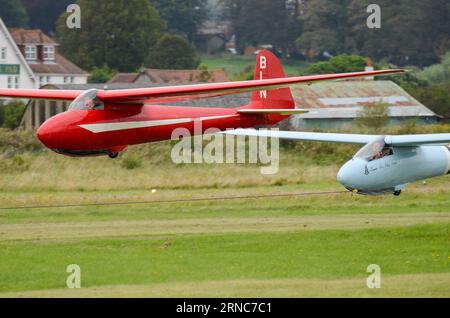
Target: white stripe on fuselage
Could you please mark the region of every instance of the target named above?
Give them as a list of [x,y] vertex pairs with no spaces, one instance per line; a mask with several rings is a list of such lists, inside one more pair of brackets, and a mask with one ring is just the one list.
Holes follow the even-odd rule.
[[158,120],[146,121],[124,122],[94,124],[78,125],[82,128],[94,133],[98,133],[118,131],[124,130],[144,128],[156,127],[189,123],[197,121],[203,121],[219,119],[231,118],[237,115],[226,115],[224,116],[215,116],[195,118],[184,118],[176,119]]

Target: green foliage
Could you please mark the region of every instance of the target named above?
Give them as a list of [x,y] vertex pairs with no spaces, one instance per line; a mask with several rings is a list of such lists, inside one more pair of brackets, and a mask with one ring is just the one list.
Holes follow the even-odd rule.
[[93,1],[83,0],[78,0],[77,4],[82,8],[82,22],[81,29],[68,29],[66,25],[67,12],[60,16],[57,28],[57,38],[61,46],[60,49],[65,56],[83,68],[88,69],[105,64],[112,69],[116,69],[121,72],[133,72],[142,65],[149,51],[159,38],[164,25],[155,8],[151,6],[148,0],[118,0],[114,1],[102,0]]
[[196,69],[200,64],[200,59],[195,50],[186,39],[180,36],[167,34],[161,37],[161,38],[153,48],[147,59],[146,66],[151,68],[164,69]]
[[28,27],[29,19],[25,8],[20,0],[2,0],[0,4],[0,17],[8,28],[20,28],[18,27],[24,28]]
[[377,103],[372,103],[364,106],[358,114],[358,118],[356,119],[356,123],[364,127],[376,129],[382,128],[382,127],[386,126],[389,120],[389,105],[385,103],[379,102]]
[[124,169],[131,170],[137,169],[142,167],[143,163],[141,158],[135,156],[129,155],[130,156],[126,156],[122,161],[121,165]]
[[437,84],[450,83],[450,51],[443,56],[440,64],[436,64],[426,68],[421,72],[419,74],[419,78],[427,81],[431,84]]
[[3,174],[8,174],[18,172],[22,172],[28,170],[30,164],[28,160],[23,156],[19,155],[15,155],[9,158],[2,158],[0,161],[0,172],[1,170]]
[[6,154],[9,153],[16,153],[35,152],[42,151],[43,148],[41,144],[38,140],[33,132],[18,130],[13,131],[5,129],[0,129],[0,153]]
[[68,5],[74,3],[74,0],[57,0],[59,1],[51,0],[22,0],[23,4],[25,7],[29,17],[29,25],[31,28],[35,28],[43,30],[46,34],[54,34],[55,30],[56,22],[59,16],[64,12],[65,12]]
[[332,58],[327,61],[319,62],[311,65],[306,69],[305,74],[327,74],[336,73],[357,72],[364,71],[368,61],[368,59],[364,57],[356,55],[348,55],[344,54]]
[[192,41],[198,29],[207,18],[207,0],[151,0],[151,2],[156,8],[160,14],[162,19],[166,21],[169,32],[183,35]]
[[299,11],[300,1],[298,0],[221,0],[222,3],[226,9],[225,15],[231,19],[234,31],[236,35],[239,48],[242,50],[245,45],[270,44],[274,46],[276,51],[281,51],[286,56],[291,55],[295,48],[295,39],[299,36],[301,29],[299,21],[300,9]]
[[90,71],[90,75],[88,79],[89,84],[90,83],[107,83],[117,72],[111,69],[105,64],[101,67],[95,67]]
[[20,124],[22,117],[27,106],[20,101],[15,101],[7,105],[0,108],[0,122],[2,123],[1,127],[9,129],[13,129],[17,128]]

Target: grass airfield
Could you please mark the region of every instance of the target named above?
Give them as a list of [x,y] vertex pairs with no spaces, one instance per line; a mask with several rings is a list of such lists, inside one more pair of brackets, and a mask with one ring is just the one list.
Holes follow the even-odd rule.
[[[260,176],[258,166],[171,166],[166,158],[145,157],[155,148],[133,149],[118,161],[101,158],[82,160],[62,157],[46,152],[39,155],[23,155],[20,161],[25,169],[0,174],[0,208],[12,207],[0,210],[0,297],[423,297],[450,297],[450,180],[446,176],[410,186],[402,196],[364,197],[344,192],[324,195],[307,195],[312,192],[343,191],[334,179],[339,165],[305,163],[297,154],[284,153],[280,173],[275,176]],[[382,271],[382,289],[368,289],[366,268],[371,264],[378,264]],[[81,268],[81,289],[71,290],[66,287],[68,264],[78,264]],[[191,199],[302,193],[306,195],[252,199],[196,201]],[[131,155],[144,159],[143,165],[133,170],[124,169],[120,161]],[[70,205],[65,207],[24,209],[20,206]],[[125,203],[175,200],[188,200],[180,202],[133,204]],[[75,204],[95,204],[99,203],[124,203],[120,205],[69,206]],[[14,165],[17,159],[4,157],[3,164]]]

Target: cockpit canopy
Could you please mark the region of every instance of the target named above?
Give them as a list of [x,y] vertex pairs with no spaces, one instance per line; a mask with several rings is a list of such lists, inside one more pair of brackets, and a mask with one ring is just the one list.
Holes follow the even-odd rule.
[[91,89],[84,92],[79,96],[70,104],[69,109],[70,110],[104,110],[104,103],[97,98],[97,96],[98,90],[94,89]]
[[378,138],[374,141],[368,144],[359,151],[355,156],[355,158],[359,158],[365,160],[369,162],[383,158],[389,156],[393,154],[393,149],[387,145],[385,141],[386,137],[382,136],[382,137]]

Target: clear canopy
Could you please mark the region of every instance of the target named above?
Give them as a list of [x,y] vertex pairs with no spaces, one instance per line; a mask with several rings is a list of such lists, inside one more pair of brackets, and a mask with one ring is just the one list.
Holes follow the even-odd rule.
[[386,136],[381,136],[383,137],[378,138],[361,149],[355,156],[355,158],[359,158],[370,162],[393,154],[393,152],[392,148],[387,146],[385,140]]
[[97,99],[97,95],[98,91],[95,89],[91,89],[84,92],[79,96],[70,104],[69,109],[70,110],[102,110],[104,109],[104,105],[101,101]]

